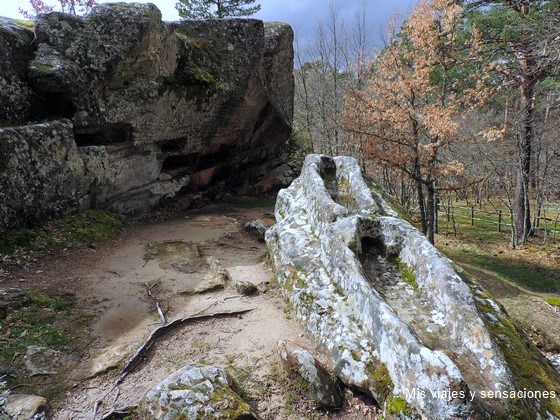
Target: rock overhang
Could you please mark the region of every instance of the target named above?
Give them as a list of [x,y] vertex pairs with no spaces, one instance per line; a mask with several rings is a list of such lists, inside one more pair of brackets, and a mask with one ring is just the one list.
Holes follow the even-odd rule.
[[[2,139],[10,138],[25,148],[36,144],[27,134],[37,121],[57,127],[61,121],[69,121],[72,127],[57,153],[73,155],[70,167],[95,167],[95,176],[92,180],[79,169],[68,177],[69,184],[76,185],[80,203],[68,207],[68,212],[84,209],[91,205],[129,214],[139,213],[180,195],[186,198],[181,205],[192,206],[203,197],[212,200],[238,191],[252,196],[285,186],[284,145],[290,135],[293,112],[293,33],[289,25],[276,23],[269,25],[255,19],[233,19],[201,21],[161,22],[161,12],[152,4],[111,3],[96,6],[87,17],[81,17],[55,12],[38,16],[33,31],[11,21],[0,21],[0,36],[6,35],[4,71],[0,77],[1,95],[10,93],[5,114],[0,111],[0,124],[13,126],[11,130],[0,129]],[[59,215],[58,209],[74,197],[52,197],[53,202],[44,201],[37,217],[33,217],[34,208],[27,208],[19,217],[16,209],[26,205],[17,200],[0,204],[0,211],[13,216],[0,226],[0,230]],[[28,171],[30,163],[15,156],[9,156],[10,173],[1,173],[4,180]],[[33,166],[68,173],[67,163],[39,160]],[[29,192],[38,191],[23,178],[15,182]],[[77,155],[66,149],[67,143],[78,146]],[[10,185],[0,182],[0,186],[11,196]]]

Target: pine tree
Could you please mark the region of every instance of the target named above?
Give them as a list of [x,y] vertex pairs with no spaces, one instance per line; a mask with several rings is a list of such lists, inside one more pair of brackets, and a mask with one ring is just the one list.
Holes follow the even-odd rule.
[[519,160],[515,196],[515,223],[516,239],[524,243],[532,232],[530,202],[531,178],[534,171],[532,167],[535,117],[535,104],[538,99],[536,95],[538,85],[552,75],[558,77],[560,63],[560,0],[512,0],[504,1],[479,0],[466,2],[471,11],[469,16],[475,28],[480,31],[483,47],[479,59],[490,64],[493,72],[503,78],[503,86],[516,86],[519,91],[519,108],[520,114],[516,135],[518,144]]
[[187,19],[206,19],[249,16],[254,14],[260,10],[261,6],[258,4],[254,5],[255,0],[180,0],[175,6],[181,17]]

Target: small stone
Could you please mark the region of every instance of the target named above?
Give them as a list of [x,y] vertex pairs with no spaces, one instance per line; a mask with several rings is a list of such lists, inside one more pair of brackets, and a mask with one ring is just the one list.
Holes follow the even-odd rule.
[[250,407],[231,387],[232,380],[223,369],[210,365],[193,364],[185,366],[148,391],[140,402],[138,413],[143,418],[168,420],[182,418],[191,420],[206,418],[248,420],[257,418]]
[[264,237],[266,232],[268,228],[268,225],[264,221],[260,219],[257,219],[246,223],[245,227],[245,231],[252,234],[258,238],[260,240],[264,240]]
[[129,353],[128,348],[124,343],[120,345],[112,346],[98,354],[94,355],[92,361],[84,368],[75,372],[72,376],[74,380],[79,381],[95,377],[119,366],[126,358]]
[[254,295],[258,293],[258,290],[257,286],[250,282],[246,281],[239,281],[235,283],[235,288],[238,293],[244,296],[250,296]]
[[284,341],[280,341],[278,345],[278,351],[281,359],[288,374],[295,375],[305,382],[307,386],[309,397],[320,407],[326,409],[341,409],[343,402],[341,389],[325,368],[306,350],[298,347],[295,344]]
[[43,397],[26,394],[10,394],[6,400],[3,410],[7,415],[8,419],[26,420],[27,419],[37,419],[40,414],[45,411],[47,400]]
[[41,346],[32,345],[27,348],[24,358],[24,363],[26,368],[31,376],[56,374],[58,372],[54,369],[57,367],[60,357],[60,352]]
[[207,265],[209,271],[208,272],[195,288],[182,290],[178,293],[188,295],[197,294],[201,294],[223,290],[228,282],[231,280],[230,276],[227,270],[223,268],[219,260],[212,256],[208,256],[204,259]]

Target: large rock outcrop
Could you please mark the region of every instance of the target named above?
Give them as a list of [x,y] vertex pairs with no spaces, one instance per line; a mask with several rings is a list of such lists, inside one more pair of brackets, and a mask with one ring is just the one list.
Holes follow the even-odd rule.
[[557,418],[560,414],[560,377],[548,362],[520,333],[502,307],[446,258],[414,227],[400,218],[378,193],[366,184],[356,161],[352,158],[311,155],[306,158],[301,175],[289,188],[280,191],[275,211],[277,222],[267,233],[266,238],[278,280],[301,320],[325,347],[339,377],[348,385],[369,393],[380,403],[389,417],[421,416],[432,419],[467,418]]
[[[0,201],[0,213],[13,216],[3,218],[0,229],[27,222],[36,208],[28,208],[29,203],[41,203],[41,216],[56,215],[61,207],[72,209],[95,205],[126,213],[141,212],[180,192],[197,198],[204,193],[215,197],[239,187],[245,194],[257,194],[278,186],[267,175],[282,166],[282,147],[290,134],[293,109],[293,32],[287,24],[267,23],[252,19],[162,22],[160,12],[154,5],[117,3],[96,6],[86,18],[56,12],[37,16],[33,33],[16,21],[0,20],[0,54],[5,58],[0,65],[0,92],[3,102],[0,114],[0,126],[11,126],[0,130],[0,186],[5,196],[16,197],[13,187],[23,188],[25,200]],[[36,176],[29,180],[25,173],[51,171],[63,173],[71,186],[60,192],[60,201],[42,191],[36,196]],[[27,149],[38,158],[29,161],[14,152]],[[40,158],[45,146],[52,152]],[[53,153],[66,158],[51,160]],[[26,121],[38,121],[42,123],[27,125]],[[58,189],[45,183],[46,190]]]

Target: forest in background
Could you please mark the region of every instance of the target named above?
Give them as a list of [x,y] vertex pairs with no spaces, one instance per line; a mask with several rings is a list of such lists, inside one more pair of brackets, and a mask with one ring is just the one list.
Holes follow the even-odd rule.
[[[447,222],[463,217],[465,223],[487,220],[492,229],[510,231],[510,243],[514,248],[536,234],[556,239],[559,224],[560,146],[559,134],[560,88],[558,76],[560,45],[560,1],[422,0],[403,19],[396,17],[387,24],[382,46],[374,48],[363,5],[352,22],[344,22],[335,7],[331,6],[329,18],[318,23],[315,38],[305,45],[296,45],[295,74],[296,86],[293,146],[303,152],[355,156],[384,191],[397,198],[404,209],[416,216],[422,229],[433,242],[438,229],[438,214],[444,212]],[[461,206],[473,209],[462,216]],[[479,213],[473,217],[475,211],[487,211],[490,216]]]

